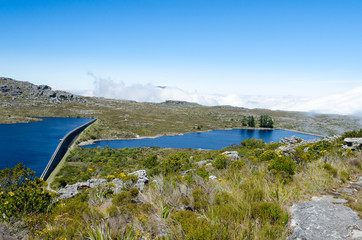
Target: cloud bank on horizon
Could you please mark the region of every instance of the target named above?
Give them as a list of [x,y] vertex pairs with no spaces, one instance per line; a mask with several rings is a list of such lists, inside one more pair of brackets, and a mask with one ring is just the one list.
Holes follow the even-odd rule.
[[100,78],[90,74],[95,79],[93,91],[86,94],[92,96],[136,101],[139,102],[155,102],[157,103],[169,100],[193,102],[208,106],[223,105],[228,105],[249,108],[264,108],[274,110],[281,110],[298,111],[322,113],[349,115],[362,115],[362,86],[353,89],[342,93],[312,99],[290,96],[282,96],[278,97],[272,96],[252,96],[243,94],[246,89],[238,89],[238,93],[220,94],[205,94],[197,91],[189,92],[176,87],[162,86],[156,86],[150,83],[146,84],[140,84],[140,83],[128,85],[123,82],[117,82],[111,79]]

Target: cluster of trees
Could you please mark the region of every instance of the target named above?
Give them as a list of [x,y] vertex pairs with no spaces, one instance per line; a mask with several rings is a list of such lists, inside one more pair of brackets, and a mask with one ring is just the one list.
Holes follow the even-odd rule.
[[[261,115],[259,119],[259,125],[260,127],[269,128],[273,128],[274,121],[273,120],[269,115]],[[244,116],[241,122],[243,126],[254,127],[256,126],[256,121],[254,116],[247,116],[249,117]]]

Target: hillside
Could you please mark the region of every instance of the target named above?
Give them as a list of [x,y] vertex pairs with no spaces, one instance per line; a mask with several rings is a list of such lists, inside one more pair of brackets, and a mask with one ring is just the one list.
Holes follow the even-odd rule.
[[145,103],[90,97],[83,97],[61,91],[53,91],[50,86],[42,85],[38,86],[27,82],[18,81],[7,78],[0,78],[0,112],[0,123],[26,122],[31,121],[31,117],[91,117],[99,119],[99,123],[94,125],[92,131],[82,140],[93,139],[110,139],[126,137],[151,136],[162,134],[175,134],[215,129],[234,128],[243,127],[241,123],[242,117],[252,115],[256,117],[265,114],[270,115],[275,121],[274,127],[290,129],[323,135],[331,135],[361,128],[361,120],[353,116],[318,114],[313,114],[300,112],[274,111],[263,109],[250,109],[227,106],[220,106],[208,107],[192,103],[169,101],[160,104],[154,103]]
[[[362,137],[362,130],[347,133],[341,137],[328,137],[321,140],[303,141],[294,137],[275,143],[265,144],[263,140],[249,139],[220,150],[145,148],[103,149],[99,148],[83,149],[76,145],[72,147],[48,183],[36,178],[31,170],[19,164],[13,169],[0,170],[0,212],[3,217],[0,222],[0,239],[133,239],[137,240],[154,239],[279,239],[323,236],[318,239],[330,239],[334,236],[357,236],[361,232],[361,187],[362,167],[360,145],[352,149],[344,145],[344,137]],[[33,121],[35,116],[74,117],[91,117],[99,119],[79,136],[78,142],[91,139],[131,137],[191,132],[224,128],[241,128],[243,117],[269,115],[274,119],[275,127],[282,127],[296,130],[329,135],[360,128],[360,120],[352,116],[310,114],[299,112],[273,111],[262,109],[249,109],[226,106],[208,107],[181,101],[168,101],[164,103],[144,103],[98,98],[83,97],[64,92],[54,91],[48,86],[37,86],[30,83],[1,78],[0,86],[1,122]],[[309,211],[318,212],[312,223],[307,219]],[[304,226],[312,231],[303,231]]]

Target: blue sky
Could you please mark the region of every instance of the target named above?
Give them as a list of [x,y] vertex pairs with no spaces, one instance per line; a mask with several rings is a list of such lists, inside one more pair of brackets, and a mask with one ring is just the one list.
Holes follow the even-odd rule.
[[[253,101],[242,96],[272,97],[311,100],[350,92],[362,86],[362,0],[292,1],[253,1],[241,0],[237,1],[189,0],[171,1],[155,0],[151,1],[79,0],[75,1],[29,0],[0,0],[0,75],[39,84],[47,84],[57,88],[119,98],[130,97],[123,93],[139,87],[145,90],[157,86],[167,86],[184,94],[181,100],[188,100],[187,94],[209,99],[219,95],[224,97],[237,96],[241,99],[237,106]],[[164,100],[158,96],[138,96],[134,93],[135,100]],[[234,103],[231,97],[231,101],[204,101],[208,104]],[[120,90],[109,95],[107,87]],[[162,95],[173,96],[172,92]]]

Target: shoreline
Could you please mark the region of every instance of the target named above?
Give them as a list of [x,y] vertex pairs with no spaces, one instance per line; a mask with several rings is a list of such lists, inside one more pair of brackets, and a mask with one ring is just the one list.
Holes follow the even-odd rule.
[[318,137],[323,138],[327,136],[325,136],[311,133],[283,128],[262,128],[258,127],[260,128],[233,128],[215,129],[192,132],[189,132],[176,134],[172,133],[164,134],[159,134],[152,136],[140,136],[136,135],[136,137],[130,138],[117,138],[101,139],[89,140],[78,143],[77,146],[81,146],[80,147],[88,145],[92,145],[98,142],[103,141],[111,141],[128,140],[149,139],[154,139],[159,137],[170,136],[179,136],[192,133],[200,133],[213,131],[218,130],[231,130],[235,129],[246,130],[266,130],[270,131],[277,130],[282,130],[304,134]]

